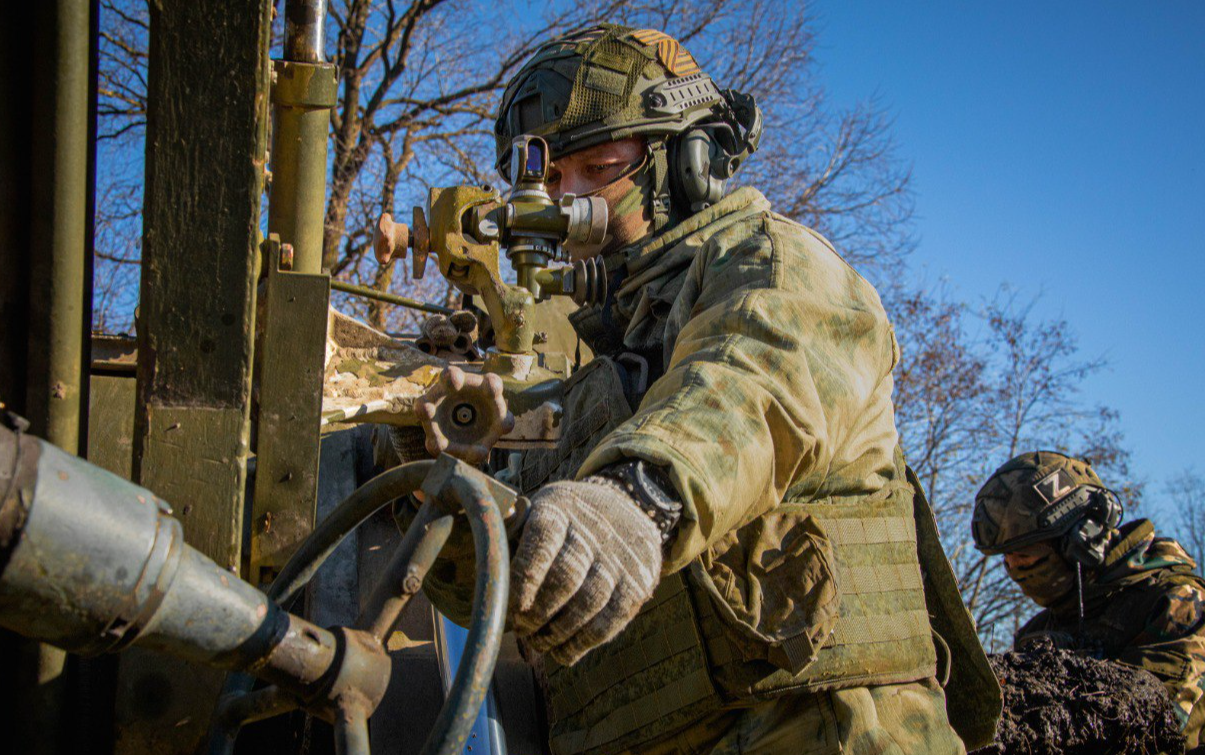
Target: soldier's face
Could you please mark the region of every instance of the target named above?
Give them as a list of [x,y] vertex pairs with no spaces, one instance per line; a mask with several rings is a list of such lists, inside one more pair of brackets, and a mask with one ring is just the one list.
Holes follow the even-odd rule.
[[600,144],[570,153],[552,162],[549,169],[546,187],[552,199],[558,199],[565,194],[571,193],[579,196],[597,191],[619,178],[645,158],[645,143],[642,137],[630,137],[623,140]]
[[1075,571],[1071,566],[1054,547],[1054,541],[1048,540],[1005,554],[1005,564],[1008,575],[1020,588],[1024,594],[1043,607],[1052,605],[1069,592],[1075,585]]
[[546,186],[554,200],[566,194],[597,196],[606,202],[608,211],[607,232],[601,244],[591,245],[571,243],[565,245],[571,260],[581,260],[635,243],[647,237],[652,232],[651,199],[652,190],[646,143],[642,137],[633,137],[623,140],[589,147],[563,156],[551,163]]
[[1005,553],[1004,558],[1006,567],[1011,570],[1030,568],[1049,555],[1053,554],[1054,549],[1050,541],[1042,541],[1013,552]]

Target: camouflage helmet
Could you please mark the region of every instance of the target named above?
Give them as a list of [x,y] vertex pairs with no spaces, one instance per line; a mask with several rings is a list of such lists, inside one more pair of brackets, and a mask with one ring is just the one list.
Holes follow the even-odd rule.
[[[703,146],[693,146],[695,162],[706,162],[701,173],[688,174],[689,164],[679,171],[704,185],[693,193],[716,201],[724,183],[757,147],[761,129],[761,115],[752,96],[720,89],[679,42],[661,31],[603,24],[563,36],[541,45],[506,87],[495,125],[497,170],[507,176],[511,142],[521,134],[535,134],[547,140],[552,160],[576,150],[637,135],[649,137],[654,171],[654,194],[663,205],[658,211],[667,213],[671,181],[679,181],[666,141],[704,128],[708,135]],[[694,212],[702,202],[692,195],[686,202]]]
[[972,517],[972,531],[976,547],[985,554],[999,554],[1017,550],[1041,541],[1076,534],[1076,545],[1092,545],[1095,552],[1102,535],[1115,527],[1120,519],[1121,507],[1115,496],[1108,490],[1087,461],[1051,451],[1038,451],[1019,455],[998,468],[978,492]]

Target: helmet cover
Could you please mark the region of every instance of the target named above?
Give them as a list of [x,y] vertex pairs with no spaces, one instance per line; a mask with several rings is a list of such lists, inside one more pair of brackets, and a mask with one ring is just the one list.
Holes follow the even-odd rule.
[[505,89],[495,127],[497,169],[505,176],[511,141],[520,134],[537,134],[548,141],[552,159],[583,148],[636,135],[667,137],[683,133],[698,123],[724,115],[730,107],[728,100],[708,75],[702,72],[692,55],[674,39],[661,31],[604,24],[560,37],[540,46]]
[[[988,554],[1006,553],[1043,540],[1061,537],[1070,531],[1098,506],[1101,494],[1112,497],[1087,461],[1051,451],[1038,451],[1019,455],[996,470],[977,493],[972,520],[972,531],[977,549]],[[1116,502],[1116,517],[1121,514]],[[1110,510],[1109,520],[1115,519]]]

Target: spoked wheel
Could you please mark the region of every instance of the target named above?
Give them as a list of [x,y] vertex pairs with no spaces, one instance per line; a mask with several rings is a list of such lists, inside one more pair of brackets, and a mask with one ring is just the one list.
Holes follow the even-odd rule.
[[[385,472],[358,489],[315,529],[275,580],[267,595],[284,607],[292,601],[347,534],[376,511],[400,497],[421,489],[426,499],[389,562],[355,626],[336,629],[332,659],[320,677],[307,679],[302,672],[285,679],[274,673],[271,686],[251,691],[252,679],[245,675],[231,675],[219,702],[210,736],[210,754],[232,753],[236,735],[243,725],[301,708],[334,724],[336,751],[350,755],[369,755],[368,720],[384,695],[392,668],[384,645],[451,534],[454,514],[466,513],[474,540],[477,568],[471,620],[464,655],[445,702],[421,750],[422,755],[458,755],[462,753],[476,716],[488,692],[502,638],[509,583],[509,555],[504,517],[513,512],[517,494],[476,469],[445,454],[434,461],[413,462]],[[298,669],[314,665],[298,662]]]

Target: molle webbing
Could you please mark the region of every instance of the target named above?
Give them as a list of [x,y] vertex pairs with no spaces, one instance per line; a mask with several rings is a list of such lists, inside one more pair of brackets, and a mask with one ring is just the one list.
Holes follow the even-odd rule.
[[816,659],[795,675],[764,660],[744,658],[707,601],[699,600],[701,621],[717,684],[727,695],[740,699],[767,699],[787,691],[807,692],[873,684],[899,683],[933,676],[937,666],[916,546],[915,522],[912,513],[913,490],[901,473],[898,481],[889,484],[881,493],[847,503],[836,500],[803,504],[784,503],[783,507],[800,506],[815,518],[831,540],[840,600],[839,617],[831,636],[815,651],[806,637],[784,639],[782,649],[791,661],[814,654]]
[[897,482],[876,495],[848,502],[784,503],[784,507],[800,507],[818,519],[834,544],[841,597],[841,614],[833,632],[817,651],[805,637],[784,640],[780,648],[792,664],[804,667],[795,675],[765,660],[767,649],[739,639],[718,615],[710,594],[682,573],[665,577],[651,600],[619,637],[588,654],[572,668],[550,666],[548,675],[552,721],[551,745],[554,755],[593,755],[643,747],[724,708],[745,705],[787,693],[904,682],[933,676],[937,665],[916,551],[915,526],[911,511],[913,490],[906,482]]
[[[650,601],[617,637],[587,654],[573,667],[562,667],[546,658],[547,688],[551,719],[550,745],[554,755],[599,755],[644,747],[727,707],[737,707],[790,692],[912,681],[934,675],[936,663],[918,561],[912,487],[906,480],[902,455],[897,454],[896,479],[875,494],[805,503],[785,502],[780,507],[815,517],[833,545],[841,614],[831,635],[818,650],[805,635],[783,640],[778,648],[745,639],[717,613],[715,587],[703,587],[694,567],[663,578]],[[557,448],[525,453],[519,486],[525,493],[551,481],[572,477],[590,449],[631,414],[618,367],[608,358],[598,358],[573,376],[565,388],[563,434]],[[795,675],[768,660],[771,651],[792,668],[803,668]]]
[[594,650],[571,668],[547,662],[552,720],[550,743],[554,755],[589,754],[614,752],[636,747],[687,726],[722,706],[710,677],[690,595],[681,576],[675,574],[664,578],[648,603],[617,639]]

